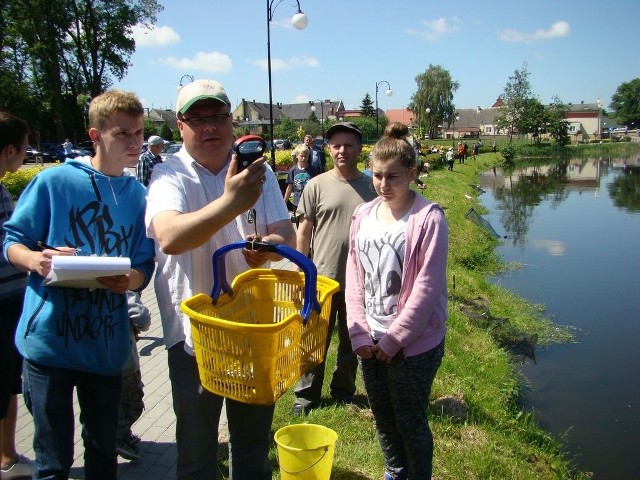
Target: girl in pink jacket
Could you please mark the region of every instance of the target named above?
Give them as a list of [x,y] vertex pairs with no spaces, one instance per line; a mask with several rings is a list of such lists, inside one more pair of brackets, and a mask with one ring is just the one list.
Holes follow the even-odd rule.
[[431,387],[444,352],[447,313],[446,268],[448,249],[448,227],[441,207],[425,199],[408,188],[415,177],[415,152],[408,142],[392,132],[374,145],[371,164],[373,183],[379,198],[355,208],[350,233],[350,244],[346,276],[346,302],[350,340],[361,365],[364,384],[372,411],[385,463],[385,480],[430,479],[432,473],[433,439],[428,422],[428,405]]

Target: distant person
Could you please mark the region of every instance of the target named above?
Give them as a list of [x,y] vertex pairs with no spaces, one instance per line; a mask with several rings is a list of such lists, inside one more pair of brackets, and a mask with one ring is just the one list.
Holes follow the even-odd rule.
[[136,179],[145,186],[148,186],[152,171],[157,164],[162,162],[162,158],[160,155],[164,147],[164,140],[159,136],[154,135],[149,137],[147,143],[148,147],[147,151],[141,154],[136,167]]
[[[0,308],[1,312],[0,326],[0,478],[9,479],[26,477],[31,478],[32,472],[31,460],[17,452],[15,438],[18,407],[18,395],[22,393],[22,357],[15,345],[15,333],[22,309],[28,276],[26,272],[15,267],[1,253],[0,258]],[[16,172],[22,165],[25,159],[28,142],[29,127],[25,121],[7,112],[0,112],[0,180],[8,172]],[[14,207],[13,197],[7,188],[0,182],[0,198],[3,207],[0,213],[0,242],[4,243],[6,233],[3,226],[13,215]]]
[[349,251],[346,274],[346,300],[349,335],[353,349],[359,359],[362,375],[385,464],[385,479],[432,479],[433,438],[428,421],[429,400],[432,384],[443,357],[448,313],[446,279],[448,247],[448,227],[442,208],[412,191],[409,186],[416,173],[413,149],[396,129],[378,141],[372,151],[373,184],[378,196],[375,200],[359,206],[354,213],[349,236]]
[[[323,146],[320,146],[314,143],[313,138],[311,135],[308,134],[304,136],[303,142],[310,150],[309,162],[311,166],[315,168],[318,172],[323,173],[326,169],[326,159]],[[322,140],[324,143],[324,138]]]
[[463,164],[464,162],[464,158],[465,154],[464,145],[463,146],[462,142],[458,142],[457,153],[459,164]]
[[446,154],[446,160],[448,165],[448,169],[449,171],[453,171],[453,167],[455,162],[455,156],[454,152],[453,147],[449,147]]
[[[348,248],[348,231],[352,214],[356,206],[375,197],[370,178],[357,169],[358,157],[362,150],[362,133],[356,124],[348,122],[342,122],[332,125],[327,132],[329,149],[334,165],[332,169],[311,179],[304,190],[296,213],[300,219],[297,234],[297,251],[310,257],[317,266],[318,274],[338,281],[341,289],[332,296],[328,335],[325,354],[329,347],[334,327],[338,327],[338,348],[337,359],[330,386],[330,394],[337,403],[352,403],[356,388],[357,360],[352,350],[348,335],[344,296],[346,263]],[[303,375],[295,388],[294,415],[301,415],[319,406],[325,372],[325,361]]]
[[[135,166],[143,138],[143,106],[133,93],[109,90],[91,100],[89,108],[89,135],[96,146],[96,155],[85,162],[70,158],[62,166],[43,170],[26,187],[12,217],[5,225],[4,253],[13,265],[30,273],[22,312],[15,337],[18,349],[24,358],[23,381],[25,403],[33,418],[35,460],[33,464],[33,478],[68,478],[74,458],[74,426],[73,397],[75,392],[79,400],[84,450],[84,474],[87,479],[115,480],[117,476],[116,429],[122,382],[121,371],[131,351],[129,319],[125,292],[140,291],[148,284],[154,269],[154,242],[146,237],[143,218],[146,203],[144,188],[130,175],[124,175],[124,169]],[[51,269],[53,256],[78,254],[130,258],[131,269],[127,274],[97,278],[100,289],[46,286],[43,281]]]
[[475,160],[477,155],[478,155],[479,149],[479,144],[476,142],[474,142],[472,146],[472,152],[473,160]]
[[496,153],[497,149],[497,144],[495,140],[492,143],[492,152],[495,153]]
[[69,157],[72,155],[73,151],[73,145],[68,138],[67,138],[63,144],[63,148],[65,157]]
[[[284,199],[290,212],[296,211],[300,198],[305,187],[311,178],[315,177],[320,172],[314,167],[309,164],[310,149],[305,145],[299,145],[293,150],[293,154],[297,161],[296,165],[292,166],[289,171],[286,179],[287,187],[284,194]],[[290,199],[293,193],[293,200]]]

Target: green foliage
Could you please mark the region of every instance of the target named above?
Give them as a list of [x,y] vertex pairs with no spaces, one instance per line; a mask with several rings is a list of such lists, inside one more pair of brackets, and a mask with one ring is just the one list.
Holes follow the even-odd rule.
[[[459,87],[459,82],[453,81],[449,72],[439,65],[430,65],[427,70],[416,77],[417,90],[412,96],[411,101],[407,108],[415,114],[420,130],[429,134],[429,138],[436,138],[437,126],[445,123],[445,118],[452,118],[452,113],[455,109],[453,102],[453,94]],[[425,112],[428,107],[429,113]]]
[[526,128],[525,118],[527,105],[527,100],[533,97],[529,80],[529,73],[526,62],[524,62],[522,68],[515,70],[514,74],[510,77],[504,89],[502,96],[505,106],[500,108],[500,112],[495,121],[496,127],[500,130],[508,130],[510,140],[516,128],[520,132],[522,128]]
[[65,0],[31,0],[28,4],[15,0],[0,1],[0,87],[0,107],[21,116],[31,125],[34,132],[33,141],[60,141],[63,137],[76,138],[84,135],[86,122],[86,99],[97,96],[126,74],[135,45],[132,34],[133,25],[150,25],[155,23],[157,14],[163,7],[155,0],[95,0],[76,2]]
[[169,127],[166,123],[163,123],[161,128],[160,129],[160,136],[164,139],[168,139],[172,138],[173,134],[172,130]]
[[375,107],[373,104],[371,97],[368,92],[363,99],[361,104],[360,109],[362,116],[373,118],[376,114]]
[[10,172],[6,173],[2,180],[2,182],[15,200],[17,200],[30,181],[41,171],[43,170],[43,167],[34,167],[32,168],[22,168],[14,173]]
[[155,123],[146,118],[144,120],[144,133],[146,138],[153,135],[157,135],[159,134],[158,129]]
[[632,123],[636,126],[640,126],[640,78],[636,78],[628,82],[626,82],[619,85],[614,94],[610,106],[613,110],[619,122],[630,127]]
[[297,137],[297,132],[299,125],[297,122],[289,118],[283,118],[278,124],[274,126],[274,138],[292,139]]
[[512,144],[514,143],[510,142],[502,146],[500,151],[503,157],[506,162],[513,162],[514,159],[516,154],[516,147]]

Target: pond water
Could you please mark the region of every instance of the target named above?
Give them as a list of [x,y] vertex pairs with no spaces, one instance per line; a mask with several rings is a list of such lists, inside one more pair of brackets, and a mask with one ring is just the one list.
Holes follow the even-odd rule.
[[507,262],[520,262],[523,267],[492,280],[533,302],[546,305],[546,314],[556,323],[575,327],[576,343],[539,347],[536,352],[537,363],[528,362],[521,368],[531,387],[526,390],[525,408],[533,413],[543,428],[565,439],[569,453],[583,470],[594,472],[594,479],[618,480],[640,478],[640,302],[640,156],[624,158],[577,159],[507,172],[499,169],[487,172],[481,177],[480,186],[485,191],[479,199],[491,212],[484,216],[498,233],[507,237],[498,251]]

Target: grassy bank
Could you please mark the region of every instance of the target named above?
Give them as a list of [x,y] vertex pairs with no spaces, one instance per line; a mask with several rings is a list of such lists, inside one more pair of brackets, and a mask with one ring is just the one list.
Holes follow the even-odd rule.
[[[441,168],[433,171],[427,182],[426,196],[444,206],[450,228],[450,252],[448,274],[450,301],[450,315],[445,357],[433,387],[432,399],[444,396],[456,396],[469,406],[467,420],[456,421],[436,409],[431,408],[431,423],[435,441],[434,477],[438,479],[548,479],[589,478],[586,474],[575,471],[571,460],[564,456],[561,440],[552,437],[537,426],[531,416],[522,412],[517,403],[523,384],[515,359],[496,344],[487,330],[477,327],[460,311],[460,306],[481,297],[487,300],[492,316],[508,318],[516,330],[537,334],[541,345],[570,341],[570,330],[554,325],[544,317],[543,309],[489,283],[485,277],[504,269],[495,253],[497,242],[478,226],[463,217],[471,206],[482,213],[482,208],[475,199],[477,194],[475,186],[479,174],[502,161],[500,155],[484,154],[464,165],[456,164],[453,173]],[[273,430],[292,423],[317,423],[334,429],[338,434],[332,475],[334,479],[378,479],[382,477],[383,464],[363,389],[359,383],[356,405],[341,407],[331,404],[328,388],[324,393],[326,404],[302,418],[292,416],[293,393],[289,391],[277,404]],[[335,358],[333,348],[329,355],[328,378]],[[277,472],[275,447],[270,457]]]

